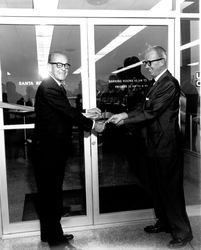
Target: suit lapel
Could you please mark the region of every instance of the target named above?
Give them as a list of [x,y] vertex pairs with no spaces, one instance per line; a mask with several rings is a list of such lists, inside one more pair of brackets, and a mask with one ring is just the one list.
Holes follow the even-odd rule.
[[66,91],[62,85],[62,87],[58,85],[58,83],[51,77],[50,76],[49,83],[48,85],[52,88],[56,89],[64,95],[67,96],[66,93]]
[[158,88],[163,79],[164,78],[168,75],[172,76],[171,75],[171,73],[167,70],[154,84],[150,89],[147,94],[147,96],[151,96],[150,95],[154,90]]

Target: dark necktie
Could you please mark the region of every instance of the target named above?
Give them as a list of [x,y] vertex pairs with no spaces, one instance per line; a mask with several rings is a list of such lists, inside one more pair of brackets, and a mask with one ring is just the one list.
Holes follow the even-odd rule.
[[155,82],[155,81],[154,77],[152,80],[151,78],[150,84],[151,82],[151,86],[153,86]]
[[60,88],[62,89],[63,93],[65,93],[66,96],[66,91],[63,85],[64,84],[60,84]]
[[70,105],[67,95],[66,89],[65,88],[63,84],[61,82],[60,87],[62,90],[62,91],[66,97],[66,102],[67,100],[68,105]]
[[154,85],[155,81],[154,77],[153,80],[152,78],[149,82],[149,85],[148,90],[150,90],[150,88]]

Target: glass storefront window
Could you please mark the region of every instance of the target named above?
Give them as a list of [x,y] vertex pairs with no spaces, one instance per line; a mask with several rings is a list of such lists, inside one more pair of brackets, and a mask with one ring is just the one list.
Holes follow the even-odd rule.
[[[149,72],[142,66],[131,69],[115,74],[111,72],[138,62],[144,59],[144,52],[149,46],[158,44],[167,49],[168,33],[168,27],[163,25],[149,26],[95,25],[95,52],[97,57],[96,64],[96,75],[97,105],[104,114],[104,118],[106,119],[115,113],[126,112],[131,110],[139,104],[150,83],[148,79],[151,79]],[[138,127],[131,124],[130,128],[122,126],[118,127],[109,123],[103,133],[98,135],[98,142],[99,190],[100,214],[106,213],[146,209],[151,208],[152,204],[149,197],[147,189],[147,175],[145,163],[143,158],[144,150]],[[130,198],[135,196],[135,200]]]
[[200,172],[201,174],[200,165],[200,60],[199,25],[199,21],[191,19],[181,19],[181,59],[180,78],[181,88],[183,92],[183,95],[181,99],[182,103],[181,118],[181,123],[184,139],[184,184],[186,201],[187,205],[201,204],[200,194]]
[[181,81],[181,87],[183,92],[185,96],[185,104],[186,102],[184,113],[185,111],[185,121],[183,121],[185,124],[184,133],[185,131],[185,147],[190,150],[196,152],[200,152],[200,147],[198,141],[200,137],[200,126],[199,122],[200,112],[200,60],[199,56],[200,52],[199,37],[199,20],[194,20],[186,19],[181,21],[181,77],[180,75]]
[[[15,130],[6,130],[5,134],[6,166],[7,179],[8,197],[9,219],[10,223],[34,220],[38,220],[37,205],[37,191],[34,173],[33,161],[35,157],[31,141],[33,130],[31,129],[19,129]],[[64,209],[63,216],[69,216],[86,215],[86,206],[85,183],[85,176],[83,147],[82,136],[81,132],[74,128],[73,133],[72,148],[71,152],[67,151],[69,157],[66,165],[64,182],[63,187],[63,201]]]
[[[48,59],[47,58],[49,50],[52,51],[66,51],[72,66],[69,71],[68,82],[68,96],[72,105],[81,108],[82,104],[80,101],[81,89],[81,79],[80,74],[72,74],[74,70],[81,66],[80,47],[80,41],[79,26],[49,26],[52,30],[52,36],[46,38],[47,34],[48,26],[45,27],[46,29],[45,33],[37,37],[37,31],[35,26],[17,25],[0,25],[0,33],[5,35],[1,39],[0,52],[1,60],[2,82],[2,101],[9,104],[17,104],[15,110],[13,107],[4,109],[4,125],[19,124],[29,124],[34,122],[34,112],[30,111],[25,111],[17,109],[17,105],[21,105],[33,108],[36,91],[42,79],[39,73],[39,68],[40,60]],[[43,49],[45,51],[48,44],[46,39],[50,39],[51,45],[46,54],[44,54]],[[63,39],[56,40],[59,35]],[[46,61],[44,63],[46,66]]]
[[[0,33],[4,34],[1,39],[0,50],[2,85],[2,99],[4,105],[15,105],[17,109],[9,108],[4,108],[4,125],[9,125],[4,132],[5,141],[6,169],[8,196],[9,219],[10,223],[34,220],[38,219],[37,214],[37,203],[36,186],[33,171],[33,159],[34,159],[32,142],[33,136],[33,132],[31,128],[26,128],[27,123],[34,123],[35,116],[34,112],[23,112],[18,109],[19,105],[29,106],[33,108],[36,91],[42,78],[39,74],[40,52],[43,52],[44,47],[38,48],[44,42],[48,40],[47,31],[50,26],[45,26],[44,38],[40,32],[40,39],[43,37],[45,41],[40,40],[40,45],[38,41],[36,26],[32,25],[0,25]],[[72,131],[72,141],[71,150],[67,149],[66,153],[69,157],[67,162],[63,188],[64,206],[65,207],[64,216],[87,215],[86,202],[85,176],[84,141],[84,132],[75,125]],[[66,82],[67,93],[72,106],[78,109],[82,109],[82,87],[81,74],[73,74],[74,70],[81,66],[80,25],[58,25],[56,26],[51,26],[52,33],[49,42],[49,48],[46,55],[46,60],[50,51],[65,51],[71,65]],[[19,125],[15,130],[12,125]],[[25,128],[21,130],[20,125],[23,125]]]
[[[6,165],[7,179],[8,196],[9,218],[10,223],[19,222],[23,221],[24,214],[27,204],[24,203],[27,198],[31,193],[36,193],[36,186],[32,167],[30,161],[30,145],[26,139],[31,138],[32,130],[20,129],[18,130],[6,130],[4,134],[5,136]],[[28,207],[28,213],[30,217],[31,210],[35,210],[33,201],[29,202]],[[31,220],[38,218],[34,216],[28,218]]]
[[[132,144],[132,132],[113,127],[109,127],[101,134],[97,134],[98,144],[98,167],[99,211],[101,215],[109,213],[137,210],[151,208],[152,204],[142,184],[146,182],[143,164],[138,158],[140,149],[140,138],[135,138],[136,144]],[[184,181],[185,195],[187,205],[201,205],[200,184],[200,72],[200,53],[198,20],[181,19],[181,86],[184,93],[182,106],[183,110],[181,123],[185,141]],[[3,25],[0,28],[1,39],[0,52],[2,79],[2,100],[10,104],[17,104],[33,107],[36,90],[41,80],[38,74],[36,32],[34,25]],[[124,79],[125,75],[111,76],[112,71],[130,64],[125,59],[136,56],[140,59],[144,58],[142,53],[147,46],[158,44],[168,49],[168,29],[160,23],[156,26],[142,27],[141,31],[116,49],[100,60],[96,61],[95,69],[96,73],[97,106],[101,108],[106,119],[113,113],[128,110],[133,100],[121,95],[117,96],[112,95],[114,88],[120,93],[129,89],[124,88],[129,82],[121,86],[119,78]],[[5,129],[6,173],[8,192],[8,199],[9,219],[10,223],[33,220],[37,219],[36,213],[29,214],[30,202],[36,190],[31,163],[30,146],[32,129]],[[73,199],[64,201],[66,206],[70,206],[70,216],[79,215],[87,215],[85,180],[87,173],[85,169],[83,134],[78,128],[74,126],[73,131],[72,151],[67,163],[64,190]],[[50,50],[66,50],[72,65],[68,79],[68,94],[71,104],[81,110],[83,101],[81,75],[73,72],[81,67],[80,34],[80,25],[65,25],[55,25]],[[168,11],[175,10],[175,1],[172,9],[172,0],[139,0],[135,1],[107,0],[58,0],[58,9],[71,10],[144,10],[150,13],[155,9]],[[94,36],[96,54],[114,38],[130,26],[124,25],[95,25]],[[11,125],[16,124],[23,125],[33,123],[35,118],[34,113],[10,109],[4,109],[4,125]],[[0,0],[0,8],[16,8],[34,9],[33,1]],[[199,0],[186,1],[181,2],[181,13],[199,13]],[[141,67],[143,75],[149,80],[149,74]],[[140,43],[140,38],[144,38],[145,44]],[[122,193],[120,202],[118,193]],[[135,91],[143,91],[142,87]],[[131,200],[130,196],[137,197]],[[117,85],[113,84],[117,80]],[[138,168],[139,163],[142,167]]]

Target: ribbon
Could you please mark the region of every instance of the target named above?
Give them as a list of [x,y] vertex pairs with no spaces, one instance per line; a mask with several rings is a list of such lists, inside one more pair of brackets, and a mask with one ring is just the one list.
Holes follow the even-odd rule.
[[34,112],[34,107],[21,105],[17,104],[12,104],[4,102],[1,102],[0,100],[0,108],[11,109],[15,110],[19,110],[29,112]]

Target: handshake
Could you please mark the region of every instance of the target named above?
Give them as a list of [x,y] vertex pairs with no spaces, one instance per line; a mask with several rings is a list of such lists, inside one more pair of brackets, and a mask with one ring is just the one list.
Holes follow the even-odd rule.
[[101,118],[105,118],[102,114],[100,109],[96,108],[92,108],[87,111],[88,117],[94,120],[95,120],[94,129],[97,133],[102,133],[104,130],[107,123],[112,123],[118,126],[123,125],[124,123],[124,119],[128,118],[128,117],[127,113],[113,114],[115,115],[110,116],[110,118],[106,120],[101,120]]

